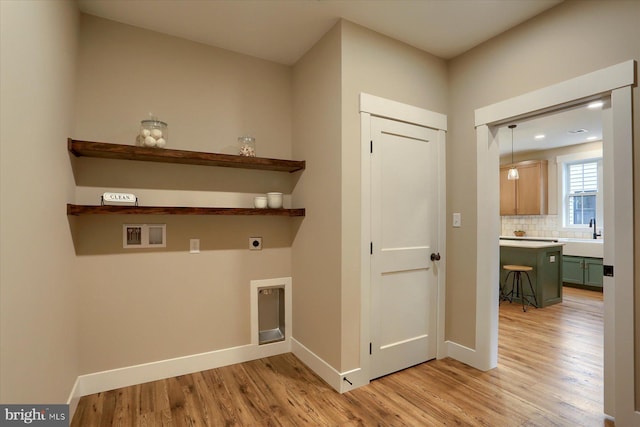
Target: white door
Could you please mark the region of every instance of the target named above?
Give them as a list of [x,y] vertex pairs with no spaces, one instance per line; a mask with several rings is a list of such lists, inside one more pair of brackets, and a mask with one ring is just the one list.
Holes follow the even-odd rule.
[[432,254],[437,254],[438,228],[437,188],[438,183],[437,140],[437,131],[405,123],[378,118],[371,118],[372,151],[371,158],[371,312],[370,378],[376,378],[414,365],[436,357],[437,269],[433,268]]

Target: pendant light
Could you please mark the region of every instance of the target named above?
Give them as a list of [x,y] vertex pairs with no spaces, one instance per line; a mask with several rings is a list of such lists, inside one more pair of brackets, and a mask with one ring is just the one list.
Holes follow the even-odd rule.
[[518,171],[513,164],[514,163],[513,156],[513,146],[514,148],[513,135],[514,129],[517,125],[513,124],[508,126],[511,130],[512,135],[512,142],[511,140],[512,150],[511,162],[513,166],[513,167],[508,170],[507,179],[510,180],[517,180],[519,179],[519,175]]

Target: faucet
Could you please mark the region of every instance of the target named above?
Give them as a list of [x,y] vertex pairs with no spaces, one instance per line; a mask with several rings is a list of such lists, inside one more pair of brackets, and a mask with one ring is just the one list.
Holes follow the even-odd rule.
[[593,227],[593,239],[598,239],[596,238],[602,235],[601,233],[597,233],[596,224],[596,219],[594,218],[593,217],[590,221],[589,226],[590,228]]

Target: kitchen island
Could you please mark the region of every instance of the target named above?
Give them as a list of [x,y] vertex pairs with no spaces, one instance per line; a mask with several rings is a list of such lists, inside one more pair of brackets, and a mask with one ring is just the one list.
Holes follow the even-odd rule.
[[[503,269],[503,265],[525,265],[533,268],[529,275],[536,294],[539,308],[562,302],[562,260],[564,243],[551,241],[513,240],[500,239],[500,282],[503,287],[504,293],[508,293],[512,286],[512,280],[510,276],[508,283],[504,283],[507,272]],[[524,290],[528,290],[528,281],[523,277]]]

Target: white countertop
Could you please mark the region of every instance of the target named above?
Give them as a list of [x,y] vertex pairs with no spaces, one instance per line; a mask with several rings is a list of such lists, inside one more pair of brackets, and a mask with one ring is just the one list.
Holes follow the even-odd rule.
[[561,239],[563,238],[555,237],[540,237],[524,236],[504,235],[500,235],[499,237],[500,239],[511,240],[517,240],[536,241],[540,241],[555,242],[563,240]]
[[560,246],[564,246],[564,243],[560,242],[537,241],[523,240],[500,240],[500,246],[503,247],[529,248],[535,249],[555,247]]
[[[563,255],[599,258],[603,258],[603,239],[583,239],[565,238],[559,237],[555,238],[537,237],[529,237],[501,236],[500,245],[503,246],[533,248],[541,248],[559,245],[563,245]],[[557,240],[557,242],[553,242],[550,240]],[[547,240],[545,241],[537,241],[539,240]]]

